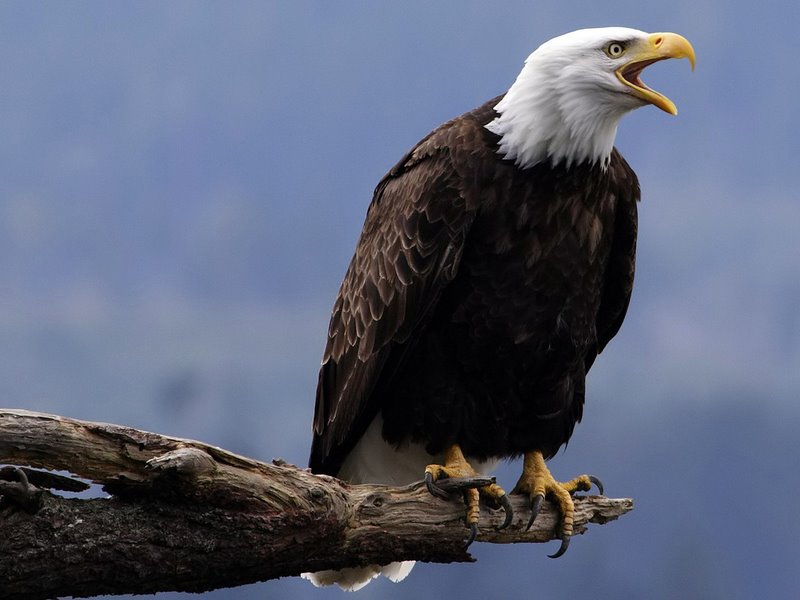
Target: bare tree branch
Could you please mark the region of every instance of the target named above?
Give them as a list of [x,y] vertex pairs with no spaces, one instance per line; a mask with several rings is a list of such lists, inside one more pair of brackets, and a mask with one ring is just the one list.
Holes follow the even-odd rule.
[[[27,466],[0,471],[0,598],[28,599],[167,591],[200,591],[295,575],[301,572],[396,561],[460,562],[473,560],[465,548],[464,507],[457,497],[450,501],[432,497],[421,484],[400,488],[372,485],[348,485],[332,477],[319,476],[279,461],[265,464],[199,442],[163,436],[116,425],[88,422],[20,410],[0,410],[0,464]],[[530,532],[524,530],[529,512],[524,497],[511,497],[516,516],[510,528],[495,532],[503,513],[483,507],[478,540],[497,543],[542,542],[553,539],[558,515],[547,502]],[[591,496],[576,499],[575,532],[583,533],[588,523],[608,523],[632,509],[632,500]],[[82,487],[76,479],[33,469],[58,470],[104,486],[110,497],[89,499],[66,498],[41,488],[76,490]]]

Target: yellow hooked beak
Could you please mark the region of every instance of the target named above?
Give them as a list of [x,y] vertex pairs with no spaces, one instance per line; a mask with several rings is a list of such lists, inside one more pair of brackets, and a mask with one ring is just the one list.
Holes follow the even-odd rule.
[[677,109],[674,103],[665,96],[647,87],[640,79],[640,75],[644,68],[656,62],[671,58],[688,58],[693,71],[695,66],[695,53],[693,47],[687,39],[677,33],[652,33],[645,41],[630,47],[627,52],[628,61],[615,72],[621,82],[631,88],[634,95],[646,102],[652,104],[670,114],[677,115]]

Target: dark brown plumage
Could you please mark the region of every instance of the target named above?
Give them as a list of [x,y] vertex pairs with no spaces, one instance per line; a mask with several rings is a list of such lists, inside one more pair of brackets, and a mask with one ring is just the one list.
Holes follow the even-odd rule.
[[628,305],[633,281],[639,188],[635,174],[615,149],[606,171],[599,165],[553,166],[547,161],[523,170],[498,154],[498,137],[484,127],[495,118],[498,98],[437,128],[396,164],[377,186],[357,248],[334,305],[318,384],[310,465],[313,472],[337,475],[345,457],[377,414],[383,414],[383,438],[396,445],[408,440],[421,442],[432,455],[457,442],[467,455],[479,458],[512,456],[536,449],[551,457],[569,438],[583,411],[586,371],[620,327]]

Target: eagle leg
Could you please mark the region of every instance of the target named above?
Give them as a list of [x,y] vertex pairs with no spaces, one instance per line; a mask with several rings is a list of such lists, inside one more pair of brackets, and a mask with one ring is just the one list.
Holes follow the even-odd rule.
[[589,491],[594,484],[603,495],[603,486],[598,478],[585,474],[563,483],[555,480],[547,467],[541,451],[533,451],[525,454],[523,472],[512,493],[529,495],[531,504],[531,514],[527,526],[527,530],[531,527],[541,507],[546,496],[552,497],[558,505],[562,516],[560,537],[561,545],[558,551],[549,557],[557,558],[564,554],[568,548],[573,531],[574,513],[574,503],[571,495],[579,491]]
[[[475,478],[480,476],[466,460],[459,445],[455,444],[447,449],[444,456],[444,465],[432,464],[428,465],[425,470],[425,481],[428,491],[433,495],[449,499],[450,495],[435,483],[440,480],[455,478]],[[480,513],[479,500],[481,495],[492,500],[494,505],[503,508],[505,515],[505,521],[498,529],[506,528],[513,520],[513,510],[505,492],[496,482],[476,488],[472,487],[462,490],[466,507],[466,525],[470,530],[470,534],[467,540],[468,547],[476,537],[478,530],[477,525]]]

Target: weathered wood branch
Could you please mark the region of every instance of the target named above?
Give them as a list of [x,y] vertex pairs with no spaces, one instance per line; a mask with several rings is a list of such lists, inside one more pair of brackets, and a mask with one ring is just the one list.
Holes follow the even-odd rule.
[[[199,442],[163,436],[116,425],[88,422],[21,410],[0,410],[0,464],[29,467],[0,471],[0,598],[12,597],[22,600],[60,596],[85,597],[102,594],[147,593],[170,590],[201,591],[326,569],[405,560],[452,562],[473,560],[464,546],[463,503],[433,498],[421,484],[400,488],[372,485],[351,485],[280,462],[262,463]],[[558,515],[547,502],[530,532],[524,530],[529,512],[524,497],[511,497],[516,517],[509,529],[494,531],[503,519],[501,512],[482,508],[478,541],[499,543],[542,542],[553,539]],[[588,523],[606,523],[633,509],[631,500],[591,496],[576,499],[575,533],[584,533]],[[78,490],[83,486],[73,478],[32,469],[56,470],[101,485],[109,497],[84,499],[66,498],[50,490]]]

